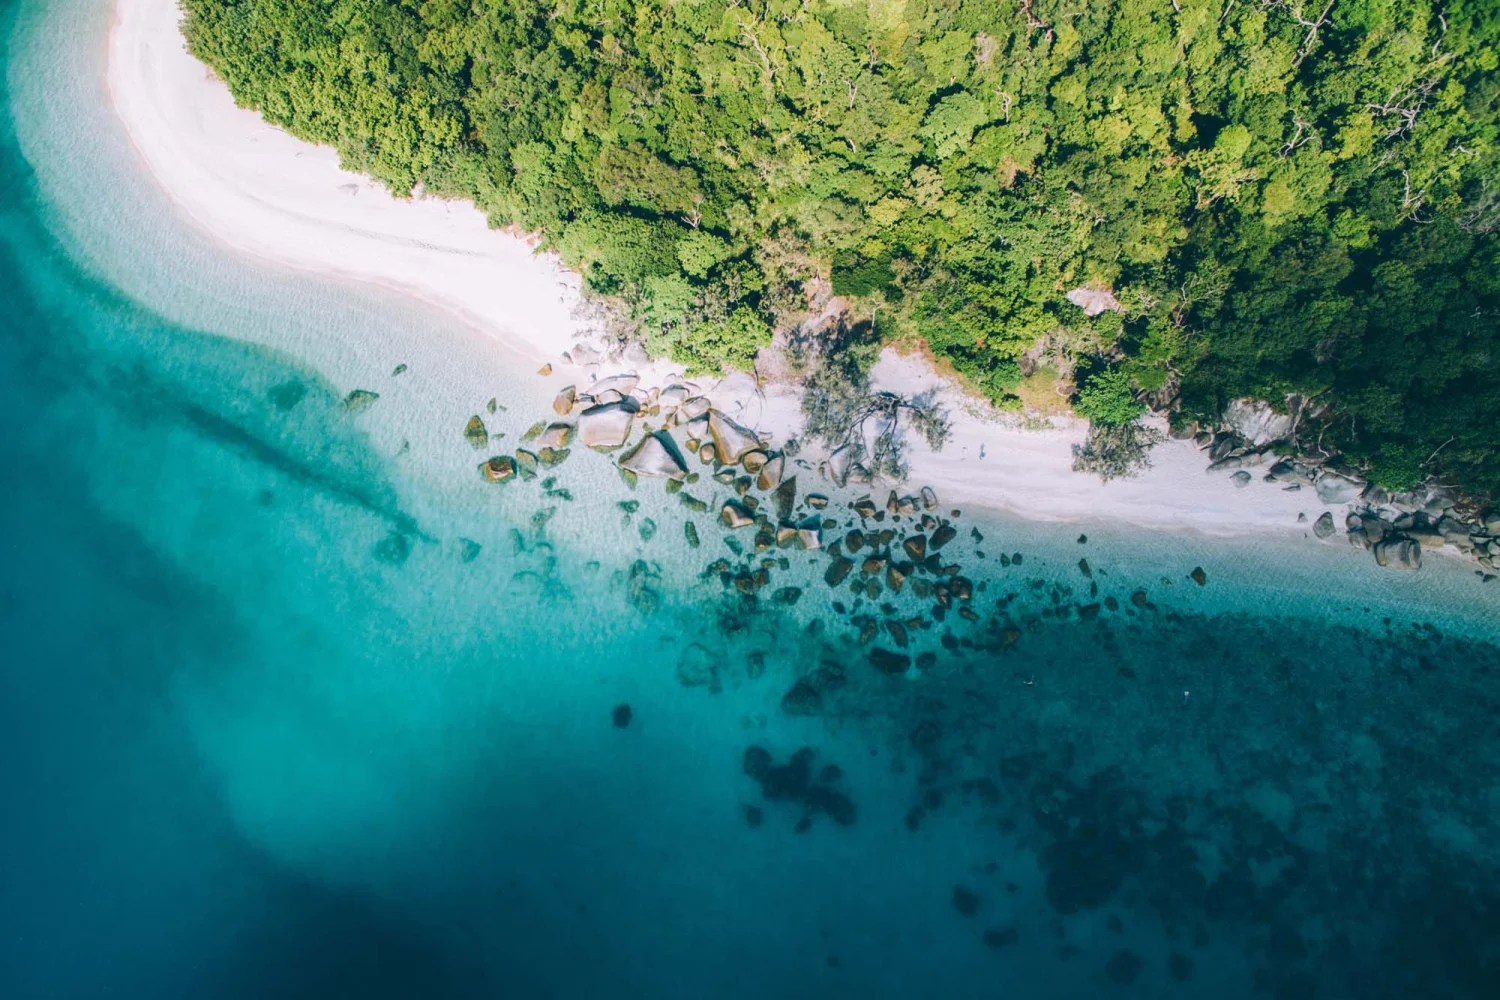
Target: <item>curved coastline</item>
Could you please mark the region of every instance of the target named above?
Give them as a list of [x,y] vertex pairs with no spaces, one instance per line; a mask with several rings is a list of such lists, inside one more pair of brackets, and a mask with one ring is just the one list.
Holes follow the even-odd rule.
[[[448,310],[531,360],[554,362],[588,330],[578,319],[581,280],[551,255],[535,254],[525,238],[490,229],[474,206],[428,198],[399,200],[370,179],[340,169],[335,151],[300,141],[234,104],[226,86],[185,51],[175,0],[116,0],[108,54],[108,96],[143,164],[184,215],[225,245],[263,260],[331,278],[375,283]],[[933,484],[946,500],[1048,521],[1117,522],[1150,529],[1188,530],[1210,535],[1264,534],[1296,539],[1325,508],[1310,491],[1286,492],[1279,484],[1258,482],[1239,490],[1226,474],[1205,474],[1206,458],[1190,441],[1166,441],[1152,452],[1152,466],[1136,478],[1106,482],[1072,471],[1072,448],[1084,438],[1086,422],[1055,417],[1039,430],[1015,418],[987,415],[922,359],[886,352],[871,378],[876,385],[912,394],[936,386],[954,418],[950,439],[939,453],[914,440],[910,460],[913,484]],[[746,379],[731,379],[723,387],[734,403],[721,403],[779,442],[800,430],[800,406],[795,385],[777,384],[757,389]],[[552,381],[587,382],[590,373],[558,363]],[[670,368],[657,364],[647,377],[667,378]],[[1332,505],[1337,519],[1348,505]]]

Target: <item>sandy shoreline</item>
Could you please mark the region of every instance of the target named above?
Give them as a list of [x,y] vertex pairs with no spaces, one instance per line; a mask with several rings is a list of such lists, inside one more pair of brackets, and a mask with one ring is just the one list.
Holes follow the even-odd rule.
[[[557,359],[587,332],[575,315],[581,281],[550,256],[533,254],[525,239],[487,228],[483,215],[471,205],[428,199],[400,201],[372,181],[340,170],[335,151],[298,140],[234,105],[226,87],[188,54],[179,31],[176,0],[117,0],[109,44],[108,87],[110,98],[145,167],[185,215],[224,244],[266,261],[333,278],[375,283],[449,310],[528,359],[557,363],[556,383],[586,382],[590,374]],[[947,504],[970,504],[1043,520],[1104,521],[1226,535],[1262,531],[1296,537],[1308,530],[1297,514],[1313,519],[1326,508],[1310,489],[1292,492],[1258,478],[1238,489],[1227,473],[1207,474],[1205,455],[1188,442],[1168,441],[1153,451],[1151,468],[1139,477],[1107,483],[1072,471],[1072,446],[1082,440],[1087,426],[1079,420],[1053,418],[1048,429],[1024,428],[1016,418],[982,416],[923,361],[886,352],[872,376],[877,385],[911,393],[937,385],[954,418],[949,443],[937,454],[915,441],[911,451],[912,486],[933,485]],[[783,385],[758,394],[743,376],[714,395],[719,405],[778,442],[797,434],[801,417],[795,394]],[[646,384],[663,384],[669,369],[659,363],[642,372]],[[1340,522],[1345,505],[1331,507]]]

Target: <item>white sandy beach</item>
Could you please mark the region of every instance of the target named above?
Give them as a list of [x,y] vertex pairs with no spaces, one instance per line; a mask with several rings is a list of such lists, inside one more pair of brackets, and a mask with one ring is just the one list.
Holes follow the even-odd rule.
[[[176,0],[116,0],[116,22],[109,42],[108,81],[110,97],[145,166],[187,217],[227,245],[265,260],[323,275],[394,287],[452,311],[533,361],[554,361],[586,332],[575,314],[580,280],[549,256],[534,255],[524,239],[487,228],[482,214],[471,205],[427,199],[399,200],[368,179],[342,171],[333,150],[304,143],[235,106],[226,87],[187,53],[179,31]],[[1072,471],[1072,447],[1084,438],[1082,421],[1053,418],[1050,429],[1026,429],[1014,418],[975,416],[951,385],[943,387],[955,423],[950,440],[939,454],[917,442],[912,451],[912,486],[932,484],[947,505],[966,503],[1048,520],[1107,521],[1228,535],[1254,531],[1302,535],[1309,526],[1296,520],[1300,512],[1313,520],[1325,508],[1310,489],[1290,493],[1256,476],[1247,487],[1237,489],[1227,473],[1205,474],[1206,457],[1189,442],[1169,441],[1154,450],[1152,467],[1140,477],[1106,483]],[[784,386],[760,396],[742,389],[716,401],[777,441],[795,434],[800,420],[796,397]],[[874,374],[875,383],[909,393],[943,382],[923,361],[886,352]],[[557,384],[580,381],[579,371],[558,364]],[[501,351],[495,363],[516,365],[514,355]]]

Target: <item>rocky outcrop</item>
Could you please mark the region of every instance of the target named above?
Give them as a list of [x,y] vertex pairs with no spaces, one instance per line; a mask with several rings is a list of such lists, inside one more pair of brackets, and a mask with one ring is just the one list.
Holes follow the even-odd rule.
[[1110,289],[1104,288],[1080,287],[1068,291],[1065,296],[1068,301],[1082,309],[1087,316],[1094,317],[1106,311],[1120,311],[1122,307]]

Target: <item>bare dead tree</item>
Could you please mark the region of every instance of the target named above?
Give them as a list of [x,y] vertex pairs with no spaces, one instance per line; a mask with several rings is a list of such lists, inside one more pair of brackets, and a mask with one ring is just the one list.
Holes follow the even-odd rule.
[[[1300,0],[1262,0],[1263,9],[1281,11],[1297,24],[1307,29],[1305,36],[1292,63],[1292,69],[1296,70],[1311,53],[1318,43],[1321,31],[1330,22],[1330,14],[1337,0],[1328,0],[1319,15],[1315,18],[1306,17],[1307,9]],[[1229,7],[1225,8],[1224,17],[1228,14]]]
[[1297,149],[1314,139],[1320,138],[1311,123],[1302,118],[1300,112],[1293,110],[1293,116],[1294,134],[1278,150],[1278,156],[1283,159],[1287,157]]
[[1477,235],[1486,235],[1500,228],[1500,187],[1492,186],[1486,179],[1481,185],[1478,195],[1464,208],[1459,217],[1459,225],[1466,232]]
[[1432,222],[1431,218],[1421,218],[1420,213],[1423,206],[1426,194],[1426,188],[1413,192],[1411,180],[1407,169],[1401,171],[1404,181],[1404,190],[1400,218],[1408,218],[1417,223],[1424,224]]

